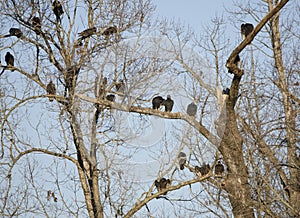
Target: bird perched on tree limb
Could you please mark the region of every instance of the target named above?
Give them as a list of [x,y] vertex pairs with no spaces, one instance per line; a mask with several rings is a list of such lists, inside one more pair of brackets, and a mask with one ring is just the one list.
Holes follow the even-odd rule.
[[41,22],[40,18],[35,16],[35,17],[32,18],[31,21],[33,27],[35,32],[37,33],[35,34],[39,35],[41,32]]
[[197,105],[196,104],[192,102],[193,103],[190,103],[187,107],[187,114],[190,116],[196,116],[197,110]]
[[103,34],[106,38],[113,34],[117,33],[117,29],[116,26],[112,26],[107,28],[102,32],[102,36]]
[[170,95],[167,95],[167,99],[163,101],[165,102],[161,103],[165,106],[165,112],[171,112],[174,104],[174,101],[172,100]]
[[156,96],[158,97],[154,97],[152,100],[152,108],[157,110],[161,107],[163,102],[164,102],[165,99],[160,96]]
[[106,99],[109,101],[114,102],[115,100],[115,95],[114,94],[110,94],[106,96]]
[[54,0],[52,4],[52,9],[56,17],[56,20],[59,22],[61,22],[61,17],[64,12],[63,9],[62,5],[61,5],[60,1],[56,0]]
[[87,29],[77,34],[81,37],[80,40],[84,40],[84,39],[89,37],[95,34],[96,34],[97,30],[97,29],[96,27],[92,27],[92,28]]
[[22,31],[18,28],[10,28],[9,33],[10,34],[3,36],[5,37],[16,36],[17,38],[21,38],[23,35]]
[[224,166],[219,159],[217,163],[215,166],[214,172],[216,177],[222,177],[222,173],[223,174],[225,170]]
[[203,176],[209,173],[210,169],[210,165],[209,164],[205,164],[205,162],[201,167],[197,166],[195,166],[195,171],[198,176]]
[[[168,179],[163,178],[159,180],[155,180],[155,185],[158,191],[159,192],[163,191],[165,189],[169,186],[171,185],[171,181]],[[168,194],[167,193],[167,191],[162,194],[164,195]]]
[[180,170],[184,170],[184,165],[185,167],[187,157],[185,153],[184,152],[180,152],[178,155],[178,161],[180,168]]
[[[5,61],[7,65],[7,67],[14,66],[14,56],[9,52],[7,52],[5,56]],[[15,70],[10,70],[13,71]]]
[[241,30],[242,40],[243,40],[252,32],[254,28],[253,24],[249,23],[244,23],[246,24],[241,24]]
[[[46,88],[47,94],[52,95],[56,95],[56,89],[55,85],[52,81],[52,79],[48,84]],[[49,97],[49,101],[53,102],[51,101],[53,101],[55,97],[54,96],[50,96],[52,97]]]
[[228,88],[224,89],[223,88],[222,95],[229,95],[230,93],[230,89]]

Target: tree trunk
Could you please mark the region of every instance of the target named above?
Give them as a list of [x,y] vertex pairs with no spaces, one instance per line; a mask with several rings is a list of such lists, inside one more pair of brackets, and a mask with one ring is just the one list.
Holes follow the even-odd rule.
[[224,187],[228,194],[231,204],[233,213],[235,217],[247,217],[252,218],[254,217],[254,213],[252,205],[250,189],[250,185],[248,183],[248,175],[247,170],[243,156],[243,140],[241,135],[238,129],[237,120],[234,109],[238,94],[240,79],[241,81],[241,77],[235,75],[231,85],[229,98],[225,101],[226,107],[224,106],[219,119],[219,122],[223,123],[224,133],[220,145],[219,149],[227,166],[227,170],[228,172]]
[[[296,216],[300,216],[300,159],[297,155],[296,136],[296,105],[294,110],[293,107],[293,102],[289,93],[289,92],[285,76],[285,72],[284,65],[282,57],[282,47],[280,39],[279,20],[279,11],[271,20],[271,36],[275,63],[278,73],[279,82],[277,85],[282,95],[283,105],[285,117],[285,124],[287,147],[287,160],[289,168],[289,173],[290,175],[286,185],[286,187],[289,191],[289,203],[293,209],[290,209],[289,214],[292,217]],[[273,5],[271,1],[269,1],[269,11],[273,9]]]

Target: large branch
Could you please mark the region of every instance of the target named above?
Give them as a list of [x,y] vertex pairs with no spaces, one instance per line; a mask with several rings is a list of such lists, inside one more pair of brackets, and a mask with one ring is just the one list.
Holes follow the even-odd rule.
[[219,144],[219,140],[217,136],[213,134],[204,126],[200,123],[196,121],[193,117],[187,115],[180,112],[165,112],[158,110],[157,110],[150,108],[146,108],[138,106],[133,106],[126,104],[122,104],[105,100],[99,100],[83,95],[79,94],[75,94],[75,96],[83,100],[93,103],[107,106],[121,111],[128,112],[138,113],[141,114],[157,116],[158,117],[168,119],[180,119],[185,121],[195,128],[196,129],[206,138],[213,144],[215,145]]
[[201,177],[200,177],[184,182],[180,183],[177,185],[168,187],[168,188],[161,190],[163,191],[157,192],[157,193],[150,196],[148,196],[143,200],[141,202],[137,202],[134,206],[124,217],[124,218],[128,218],[133,216],[133,215],[150,201],[158,197],[167,191],[171,191],[179,189],[184,186],[190,185],[195,183],[200,182],[209,178],[212,174],[210,173],[206,175]]

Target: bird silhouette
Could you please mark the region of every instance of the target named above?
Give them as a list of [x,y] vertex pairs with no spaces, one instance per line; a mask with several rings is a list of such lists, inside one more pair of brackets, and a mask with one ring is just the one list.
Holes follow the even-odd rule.
[[[7,52],[5,56],[5,61],[7,65],[7,67],[8,67],[12,66],[13,68],[14,64],[14,56],[9,52]],[[13,71],[15,70],[10,70]]]
[[222,95],[229,95],[230,94],[230,90],[231,89],[227,88],[222,91]]
[[249,23],[244,23],[246,24],[241,24],[241,30],[242,40],[243,40],[252,32],[254,28],[253,24]]
[[224,170],[224,165],[222,164],[220,160],[218,160],[217,164],[215,166],[214,172],[216,177],[221,177],[224,172],[225,168]]
[[165,107],[165,112],[171,112],[174,104],[174,101],[172,100],[170,95],[167,95],[167,99],[162,102],[164,103],[162,103]]
[[34,29],[34,30],[38,36],[41,32],[41,22],[40,18],[35,16],[36,17],[34,17],[31,19],[32,25]]
[[[155,180],[155,185],[158,191],[159,192],[160,192],[167,188],[171,183],[172,182],[168,179],[163,178],[159,180]],[[168,194],[167,193],[167,191],[162,194],[164,195]]]
[[59,22],[61,22],[61,17],[63,13],[64,13],[63,8],[60,2],[61,1],[55,0],[54,0],[52,4],[52,8],[54,15],[55,13],[56,19]]
[[77,34],[81,37],[80,40],[84,40],[84,39],[89,37],[95,34],[96,34],[97,30],[97,29],[96,27],[92,27],[92,28],[87,29]]
[[187,156],[184,152],[180,152],[178,155],[178,161],[180,168],[180,170],[184,170],[184,166],[186,163]]
[[10,28],[9,30],[9,34],[4,36],[5,37],[16,36],[17,38],[21,38],[23,35],[22,31],[18,28]]
[[117,29],[116,26],[112,26],[107,28],[101,33],[105,36],[107,36],[117,33]]
[[114,102],[115,100],[115,95],[111,94],[110,94],[106,96],[106,99],[109,101]]
[[156,96],[158,97],[154,97],[152,100],[152,107],[153,109],[157,109],[158,110],[161,106],[164,101],[164,100],[165,99],[160,96]]
[[203,176],[209,173],[210,169],[210,165],[209,164],[205,164],[205,162],[201,167],[197,166],[195,166],[195,171],[198,176]]
[[[56,95],[56,89],[55,85],[52,81],[52,79],[48,84],[46,88],[47,94],[51,95]],[[49,96],[49,101],[53,102],[52,101],[54,100],[54,97],[52,96],[50,98]]]
[[192,102],[193,103],[190,103],[187,107],[187,114],[190,116],[195,116],[197,112],[197,105],[196,104]]

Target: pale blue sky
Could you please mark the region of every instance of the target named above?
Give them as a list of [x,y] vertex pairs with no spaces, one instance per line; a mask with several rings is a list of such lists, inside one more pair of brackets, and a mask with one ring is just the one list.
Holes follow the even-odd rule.
[[225,10],[224,7],[228,8],[232,5],[232,1],[216,0],[205,1],[197,0],[153,0],[154,4],[157,6],[156,11],[159,15],[165,17],[169,18],[174,18],[175,20],[179,19],[187,25],[189,25],[194,28],[195,31],[200,31],[201,26],[208,24],[211,19],[217,15],[220,16],[224,13]]

